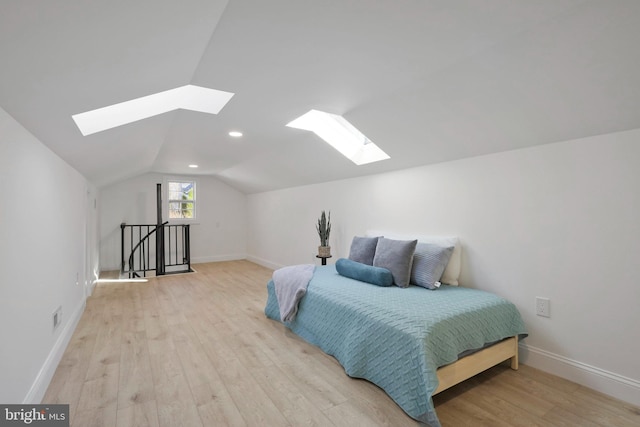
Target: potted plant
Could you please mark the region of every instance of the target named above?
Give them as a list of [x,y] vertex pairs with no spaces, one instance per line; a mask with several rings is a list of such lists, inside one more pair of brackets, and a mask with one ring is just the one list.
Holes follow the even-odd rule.
[[329,239],[331,230],[330,215],[330,211],[328,215],[326,215],[324,210],[323,210],[316,226],[317,231],[319,236],[321,245],[318,248],[318,257],[326,258],[331,256],[330,252]]

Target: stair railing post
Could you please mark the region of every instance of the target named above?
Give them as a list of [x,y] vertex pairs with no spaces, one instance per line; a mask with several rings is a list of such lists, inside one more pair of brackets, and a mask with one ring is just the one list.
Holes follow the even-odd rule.
[[120,224],[121,230],[121,263],[120,274],[123,275],[125,270],[125,251],[124,246],[125,246],[124,242],[125,234],[125,229],[126,225],[124,222]]
[[190,224],[187,224],[183,227],[185,227],[185,237],[184,239],[185,249],[184,251],[186,255],[187,270],[191,272],[190,259]]
[[157,220],[156,243],[156,276],[163,275],[165,274],[165,261],[164,257],[165,253],[164,238],[164,228],[162,220],[162,193],[161,184],[157,182],[156,200],[157,198]]

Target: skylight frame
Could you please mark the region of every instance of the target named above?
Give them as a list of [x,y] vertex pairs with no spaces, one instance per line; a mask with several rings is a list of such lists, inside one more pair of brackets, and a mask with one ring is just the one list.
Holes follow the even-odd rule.
[[310,131],[314,133],[358,166],[384,160],[391,158],[386,153],[343,117],[338,115],[312,109],[308,112],[287,124],[286,126],[299,129]]
[[234,93],[213,89],[192,85],[186,85],[180,87],[119,103],[78,114],[71,115],[83,136],[86,136],[141,120],[178,109],[182,109],[212,114],[218,114],[234,95]]

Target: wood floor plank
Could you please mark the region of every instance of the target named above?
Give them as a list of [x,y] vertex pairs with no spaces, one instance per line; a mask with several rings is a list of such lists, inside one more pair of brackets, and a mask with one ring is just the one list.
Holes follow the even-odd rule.
[[[55,373],[42,401],[43,403],[58,404],[69,404],[69,416],[73,417],[78,405],[83,385],[86,378],[88,369],[96,339],[96,333],[84,335],[87,331],[83,329],[79,334],[74,334],[57,368]],[[90,323],[87,318],[85,323]]]
[[156,387],[173,383],[175,377],[179,377],[184,378],[184,373],[180,359],[173,345],[173,341],[169,339],[163,340],[148,340],[150,365],[155,388]]
[[222,380],[192,388],[192,394],[202,421],[205,426],[215,425],[236,426],[243,426],[247,425],[245,421],[230,395]]
[[256,381],[271,398],[275,405],[289,422],[294,426],[325,426],[334,424],[317,408],[316,404],[308,400],[297,386],[284,375],[276,365],[269,367],[260,367],[251,369],[251,374]]
[[[198,273],[153,278],[145,283],[101,283],[96,286],[43,399],[44,403],[70,403],[71,426],[135,426],[292,426],[307,425],[330,426],[418,426],[381,389],[367,381],[349,378],[336,360],[294,334],[281,324],[265,317],[266,287],[273,271],[247,261],[197,264]],[[474,426],[640,426],[640,409],[573,383],[524,365],[516,372],[500,364],[434,397],[434,404],[443,427]]]
[[116,425],[117,413],[116,405],[111,405],[109,406],[88,411],[79,411],[71,418],[70,425],[72,427],[112,427]]
[[146,402],[133,404],[123,408],[118,408],[117,415],[117,420],[116,427],[159,427],[158,414],[157,406],[155,400],[151,400]]
[[248,425],[253,426],[291,426],[284,416],[278,409],[268,395],[260,386],[246,369],[237,360],[225,361],[225,369],[219,372],[223,381],[237,407]]
[[558,427],[574,427],[578,426],[583,427],[601,427],[601,425],[586,418],[565,410],[559,407],[554,407],[543,417],[545,421],[548,421],[550,425]]
[[200,325],[195,325],[195,331],[199,338],[205,352],[208,356],[212,364],[218,369],[223,369],[225,361],[237,359],[236,351],[231,346],[235,336],[229,329],[224,322],[220,322],[211,327],[207,328]]
[[100,410],[112,410],[114,413],[117,408],[117,404],[119,373],[119,364],[110,364],[105,366],[105,370],[102,376],[98,378],[86,380],[83,384],[76,412],[90,412]]
[[[122,318],[122,314],[113,314],[116,310],[112,310],[107,306],[104,313],[95,319],[99,323],[98,327],[97,336],[86,377],[86,379],[94,379],[102,377],[111,364],[116,364],[120,362],[120,351],[122,332],[121,324]],[[113,303],[109,305],[118,305]]]
[[324,411],[325,415],[331,420],[334,425],[339,426],[365,427],[372,426],[378,426],[380,425],[375,418],[371,417],[369,413],[351,399],[346,401],[325,410]]
[[123,331],[128,332],[138,332],[145,331],[144,314],[142,303],[141,289],[145,288],[139,283],[131,283],[122,303],[123,312],[122,327]]
[[280,335],[272,336],[282,343],[272,342],[270,347],[272,360],[278,360],[278,365],[289,380],[296,383],[303,393],[309,397],[322,410],[324,410],[345,402],[348,398],[340,392],[328,379],[318,374],[316,370],[310,368],[308,363],[300,356],[309,351],[318,351],[318,349],[305,342],[297,336],[292,336],[281,330]]
[[418,423],[414,420],[404,414],[400,414],[396,411],[388,411],[388,406],[379,404],[363,397],[359,394],[353,394],[346,402],[324,411],[332,420],[338,426],[344,425],[351,425],[351,422],[347,424],[343,418],[346,409],[349,408],[350,415],[345,417],[352,420],[356,414],[358,421],[351,421],[362,426],[363,421],[370,425],[395,427],[414,426]]
[[598,408],[603,411],[611,413],[614,418],[621,420],[621,425],[631,425],[640,426],[640,409],[629,404],[589,389],[581,385],[573,394],[575,400],[589,406]]
[[502,398],[493,393],[489,385],[478,385],[480,386],[470,388],[466,395],[467,400],[473,402],[474,405],[486,412],[492,414],[492,417],[496,417],[514,427],[544,427],[551,426],[551,423],[547,421],[543,418],[529,413],[518,405]]
[[181,376],[174,376],[171,383],[163,383],[155,388],[156,396],[156,402],[158,410],[158,422],[160,427],[188,426],[199,427],[203,426],[199,413],[187,382],[185,378]]
[[540,387],[544,386],[548,386],[551,390],[555,390],[555,392],[573,393],[579,389],[580,385],[551,374],[535,369],[528,367],[521,371],[517,377],[524,382],[530,380],[529,384],[536,384]]
[[[509,366],[503,365],[501,375],[494,378],[486,382],[487,387],[493,382],[499,381],[501,383],[515,388],[519,390],[525,390],[527,394],[537,399],[541,399],[548,403],[548,406],[555,406],[567,403],[570,399],[570,397],[578,388],[569,386],[561,383],[558,378],[555,383],[556,387],[552,386],[548,381],[542,382],[536,381],[534,376],[526,375],[511,375]],[[526,367],[521,371],[526,374],[531,371],[530,367]],[[567,383],[574,384],[567,381]]]
[[464,421],[462,425],[496,427],[511,427],[508,421],[502,420],[499,415],[478,406],[472,401],[463,399],[457,399],[447,402],[449,403],[448,408],[458,413]]
[[235,404],[224,401],[212,401],[212,402],[199,406],[198,407],[198,411],[204,425],[207,426],[215,426],[217,425],[233,427],[243,427],[248,426],[244,419],[235,406]]
[[480,386],[486,390],[490,389],[492,394],[498,398],[507,401],[515,402],[520,409],[525,412],[536,417],[542,417],[555,406],[554,404],[543,398],[530,394],[528,390],[516,387],[504,381],[493,380]]
[[345,396],[349,396],[351,400],[356,396],[363,401],[352,401],[353,404],[363,407],[370,404],[371,408],[367,411],[375,415],[383,425],[387,422],[394,426],[415,425],[415,421],[408,416],[393,400],[388,398],[385,392],[380,388],[371,382],[361,379],[357,379],[347,376],[343,368],[336,359],[321,352],[303,352],[301,359],[311,366],[315,367],[314,371],[322,377],[331,379],[331,384],[336,388],[338,392]]
[[634,420],[630,419],[624,413],[617,411],[614,407],[591,396],[580,396],[576,394],[572,394],[567,402],[557,406],[567,411],[578,415],[603,426],[630,427],[637,427],[640,423],[640,415],[636,416]]
[[155,400],[154,384],[152,374],[149,352],[146,335],[144,331],[140,332],[124,332],[121,347],[120,370],[120,374],[118,396],[118,410],[123,409],[129,406]]
[[189,324],[179,324],[170,326],[170,333],[185,376],[190,386],[193,387],[213,381],[219,380],[218,375],[209,359],[196,335]]

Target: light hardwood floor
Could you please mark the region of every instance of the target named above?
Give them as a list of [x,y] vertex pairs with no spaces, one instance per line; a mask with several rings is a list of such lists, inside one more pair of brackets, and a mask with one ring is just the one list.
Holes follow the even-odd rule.
[[[417,426],[382,390],[367,381],[349,378],[336,360],[300,339],[281,325],[265,317],[266,285],[273,271],[245,261],[196,264],[197,273],[152,279],[146,283],[104,283],[97,286],[47,391],[43,403],[69,403],[72,426],[303,426]],[[433,403],[444,426],[640,426],[640,409],[524,365],[517,372],[504,365],[499,365],[436,396]]]

